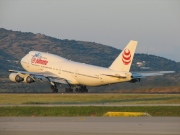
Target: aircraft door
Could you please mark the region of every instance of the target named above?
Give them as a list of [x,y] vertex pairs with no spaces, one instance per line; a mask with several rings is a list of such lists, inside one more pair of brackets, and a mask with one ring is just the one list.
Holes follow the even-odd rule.
[[29,62],[27,62],[27,68],[29,68]]
[[76,78],[77,76],[78,70],[75,70],[74,74],[75,76]]
[[100,82],[103,82],[103,76],[101,75],[99,75]]
[[39,71],[43,72],[41,71],[43,71],[43,66],[41,64],[39,67]]
[[61,74],[61,66],[58,71],[59,74]]

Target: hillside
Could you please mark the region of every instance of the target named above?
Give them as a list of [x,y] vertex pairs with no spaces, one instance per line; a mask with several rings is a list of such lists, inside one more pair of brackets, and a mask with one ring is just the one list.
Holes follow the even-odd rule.
[[[112,62],[119,54],[122,51],[115,48],[97,43],[93,42],[78,41],[65,39],[65,40],[58,39],[44,35],[39,33],[35,34],[28,32],[24,32],[7,30],[3,28],[0,28],[0,62],[1,60],[0,72],[1,80],[5,80],[8,78],[8,74],[7,70],[11,69],[15,69],[22,70],[19,60],[27,53],[32,50],[36,50],[41,51],[48,52],[59,55],[68,59],[85,63],[90,64],[106,67],[108,67]],[[160,79],[159,77],[154,79],[148,78],[150,79],[143,79],[143,85],[141,81],[139,84],[133,84],[131,88],[129,88],[130,84],[119,84],[113,85],[108,87],[109,90],[116,90],[122,87],[125,89],[130,89],[136,87],[141,87],[141,84],[143,87],[160,86],[166,86],[179,85],[180,79],[179,71],[180,67],[180,63],[157,56],[144,54],[135,54],[132,66],[131,71],[136,71],[149,70],[153,71],[158,70],[173,70],[179,73],[176,75],[168,75]],[[27,89],[27,91],[32,91],[33,87],[36,87],[37,83],[30,86],[26,84],[21,85],[19,84],[14,87],[14,83],[9,82],[5,81],[1,81],[2,85],[0,87],[0,91],[11,91],[17,89],[23,92],[23,89]],[[102,87],[97,89],[106,90],[106,88]]]

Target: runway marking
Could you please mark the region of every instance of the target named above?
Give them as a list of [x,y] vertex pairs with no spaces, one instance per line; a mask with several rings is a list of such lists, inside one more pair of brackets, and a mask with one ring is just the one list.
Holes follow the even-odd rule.
[[116,117],[133,117],[146,116],[151,116],[147,113],[143,112],[108,112],[106,113],[102,116]]

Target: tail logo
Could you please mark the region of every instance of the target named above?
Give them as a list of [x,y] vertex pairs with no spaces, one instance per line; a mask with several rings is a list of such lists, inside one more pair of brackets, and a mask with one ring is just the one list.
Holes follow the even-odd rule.
[[126,65],[128,65],[131,61],[131,54],[129,49],[125,49],[123,52],[122,57],[122,62]]

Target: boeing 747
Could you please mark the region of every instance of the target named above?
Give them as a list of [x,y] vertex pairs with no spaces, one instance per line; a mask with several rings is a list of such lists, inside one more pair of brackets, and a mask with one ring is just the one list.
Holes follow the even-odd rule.
[[9,79],[14,82],[32,83],[36,81],[37,79],[42,80],[47,79],[50,83],[52,92],[58,93],[57,84],[66,84],[69,86],[65,90],[65,92],[73,92],[73,90],[77,92],[88,92],[87,86],[99,86],[112,84],[126,82],[139,82],[143,77],[152,76],[162,75],[166,73],[172,73],[175,71],[167,71],[145,72],[144,73],[138,72],[130,72],[130,69],[133,59],[137,44],[137,41],[133,41],[131,40],[128,44],[110,66],[110,67],[106,68],[77,62],[71,61],[62,57],[52,54],[43,52],[35,51],[31,51],[21,59],[21,65],[26,71],[9,70],[10,74]]

